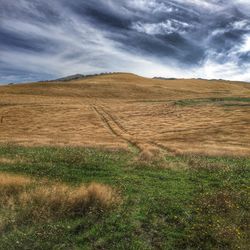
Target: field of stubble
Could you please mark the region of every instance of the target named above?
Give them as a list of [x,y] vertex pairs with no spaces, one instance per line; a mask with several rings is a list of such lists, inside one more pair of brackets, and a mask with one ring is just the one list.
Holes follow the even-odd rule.
[[162,153],[167,154],[185,154],[189,153],[213,155],[250,155],[250,88],[248,84],[222,81],[188,80],[154,80],[140,77],[130,74],[113,74],[66,82],[38,83],[0,87],[0,143],[13,143],[28,146],[41,146],[50,145],[100,147],[119,149],[136,150],[144,154],[151,155]]

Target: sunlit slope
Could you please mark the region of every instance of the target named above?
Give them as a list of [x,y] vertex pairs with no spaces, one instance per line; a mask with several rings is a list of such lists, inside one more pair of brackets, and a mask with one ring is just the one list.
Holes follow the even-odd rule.
[[250,154],[250,89],[247,83],[221,81],[193,80],[166,80],[150,79],[126,73],[121,74],[112,74],[86,78],[77,80],[57,82],[44,82],[6,86],[0,87],[0,143],[10,142],[27,145],[75,145],[93,147],[123,148],[129,150],[136,150],[141,153],[150,154],[166,153],[170,154],[183,153],[222,154],[230,154],[243,155]]
[[63,82],[44,82],[29,84],[14,85],[6,87],[2,87],[0,90],[1,95],[4,94],[15,94],[22,95],[64,97],[96,98],[111,99],[150,99],[159,98],[163,99],[182,98],[191,97],[189,98],[206,97],[240,95],[244,96],[249,94],[248,84],[238,83],[223,81],[191,80],[163,80],[144,78],[136,75],[123,73],[125,74],[112,74],[81,79]]

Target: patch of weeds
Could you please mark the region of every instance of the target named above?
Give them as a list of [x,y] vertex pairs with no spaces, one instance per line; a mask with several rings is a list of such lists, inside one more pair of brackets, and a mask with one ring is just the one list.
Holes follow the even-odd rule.
[[192,214],[185,230],[185,236],[178,247],[188,249],[192,248],[197,249],[244,249],[247,245],[248,233],[248,226],[249,222],[247,205],[249,201],[249,196],[245,191],[237,192],[230,190],[222,189],[221,191],[204,193],[196,199],[194,201],[191,206]]
[[[220,98],[211,98],[193,99],[179,100],[174,102],[175,105],[180,106],[190,106],[206,104],[219,104],[225,106],[249,106],[250,98],[240,97],[224,97]],[[243,104],[241,103],[229,103],[232,102],[243,102]],[[248,104],[245,104],[246,103]]]
[[212,162],[204,160],[204,158],[198,157],[189,157],[187,161],[190,168],[192,168],[192,170],[198,171],[202,170],[211,171],[217,171],[219,172],[223,170],[224,171],[226,171],[230,169],[229,166],[224,163],[220,162]]

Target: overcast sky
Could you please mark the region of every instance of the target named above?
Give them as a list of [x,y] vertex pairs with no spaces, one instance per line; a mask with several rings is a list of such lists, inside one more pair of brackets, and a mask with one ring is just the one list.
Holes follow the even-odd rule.
[[51,79],[77,73],[87,74],[118,71],[131,72],[150,77],[156,76],[186,78],[200,77],[205,78],[219,78],[250,81],[250,0],[70,0],[0,0],[0,83],[18,82]]

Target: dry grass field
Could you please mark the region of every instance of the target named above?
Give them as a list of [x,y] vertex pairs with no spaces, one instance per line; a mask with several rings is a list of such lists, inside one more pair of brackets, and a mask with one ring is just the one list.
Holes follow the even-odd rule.
[[120,148],[140,152],[146,155],[162,153],[167,154],[187,154],[191,153],[213,155],[250,155],[250,85],[245,83],[221,81],[193,80],[168,80],[148,79],[131,74],[117,73],[64,82],[44,82],[6,86],[0,87],[0,143],[13,143],[28,146],[42,146],[59,145],[95,147],[103,147],[115,149]]
[[[250,250],[250,18],[250,0],[199,0],[106,0],[60,0],[0,0],[0,250]],[[131,72],[114,72],[118,70],[126,70]],[[190,79],[174,78],[179,76]]]

